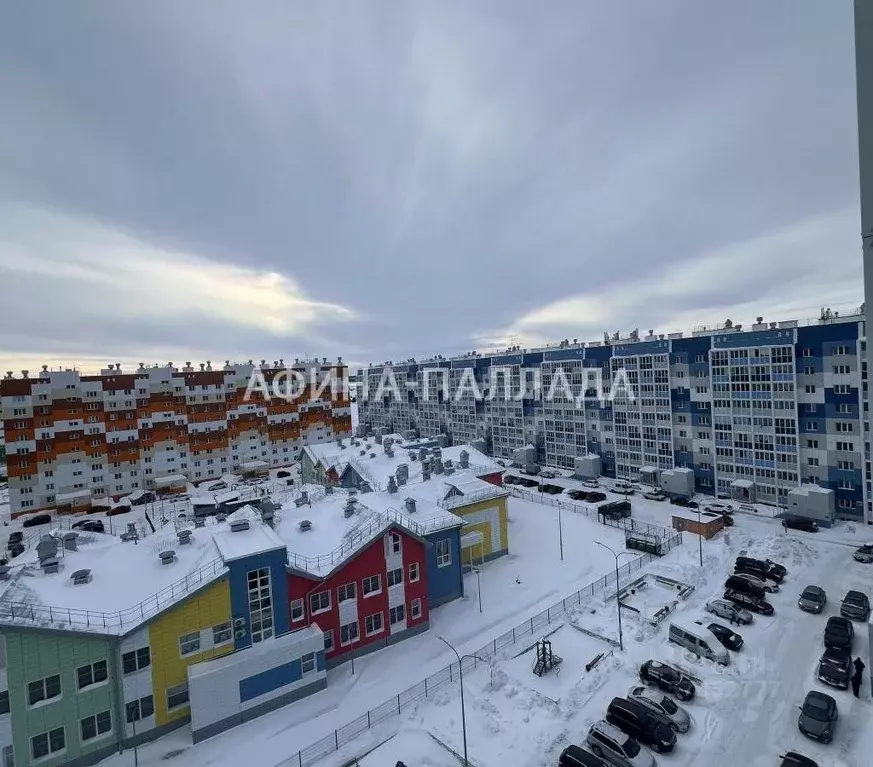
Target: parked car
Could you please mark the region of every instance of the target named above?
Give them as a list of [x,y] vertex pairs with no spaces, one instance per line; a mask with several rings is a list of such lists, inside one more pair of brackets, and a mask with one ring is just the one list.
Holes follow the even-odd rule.
[[88,532],[105,533],[105,527],[102,520],[83,520],[72,524],[71,529],[76,530],[80,530],[84,532]]
[[632,495],[635,491],[634,485],[629,482],[622,480],[616,480],[611,484],[610,490],[615,493],[626,495]]
[[818,532],[818,526],[817,521],[802,517],[784,517],[782,521],[783,527],[787,529],[792,529],[810,532]]
[[758,598],[747,593],[731,589],[727,589],[722,597],[732,602],[738,606],[769,617],[775,613],[773,605],[763,599]]
[[[206,488],[210,492],[214,492],[227,489],[227,483],[223,481],[219,481],[211,484]],[[289,472],[280,472],[280,475],[283,474],[286,476],[290,476]]]
[[89,510],[89,513],[93,514],[104,513],[108,512],[112,507],[108,505],[102,504],[98,504],[96,505],[92,505]]
[[838,707],[835,699],[827,694],[814,690],[808,692],[802,706],[798,721],[798,727],[801,733],[813,739],[825,743],[832,742],[838,715]]
[[724,588],[746,594],[760,600],[765,599],[766,593],[764,589],[761,585],[750,580],[742,574],[735,574],[728,577],[724,584]]
[[854,627],[851,621],[841,616],[833,616],[827,621],[824,633],[824,643],[825,647],[832,647],[845,650],[851,652],[854,638]]
[[601,719],[590,728],[587,738],[587,744],[595,755],[603,758],[616,767],[656,767],[657,763],[653,755],[632,738],[616,727]]
[[25,547],[21,542],[8,546],[8,552],[9,558],[15,558],[25,552]]
[[841,604],[840,615],[851,620],[866,622],[869,618],[871,610],[871,605],[868,597],[865,593],[855,590],[851,590],[846,593]]
[[666,500],[666,496],[660,491],[650,491],[644,493],[643,497],[650,500],[661,502]]
[[614,501],[601,504],[597,508],[598,515],[602,516],[607,519],[614,520],[619,520],[627,518],[632,515],[632,509],[630,501]]
[[779,592],[780,588],[778,583],[769,579],[750,573],[740,572],[742,573],[736,573],[730,577],[740,578],[749,582],[757,586],[766,593],[770,594]]
[[43,513],[45,514],[37,514],[27,518],[23,521],[22,526],[24,528],[39,526],[51,523],[51,514]]
[[629,691],[627,697],[630,701],[635,701],[649,707],[669,720],[671,728],[677,732],[683,733],[688,731],[690,727],[690,717],[687,711],[676,703],[671,697],[651,688],[644,686],[632,686]]
[[743,609],[728,600],[718,598],[708,601],[705,606],[705,611],[739,625],[747,625],[753,623],[753,615],[747,610]]
[[672,751],[676,743],[676,734],[665,717],[643,704],[615,696],[608,706],[606,716],[606,721],[620,729],[631,737],[650,748],[657,753]]
[[818,763],[811,759],[796,752],[791,751],[780,755],[781,760],[779,767],[818,767]]
[[729,512],[721,512],[721,516],[723,521],[723,524],[727,527],[731,527],[735,525],[735,521],[732,516]]
[[733,513],[734,509],[731,503],[722,501],[718,501],[714,502],[711,502],[705,505],[705,510],[728,514],[729,515]]
[[155,502],[155,493],[149,491],[144,491],[138,494],[132,495],[128,498],[130,505],[136,506]]
[[559,476],[559,472],[555,470],[547,468],[540,469],[539,475],[544,478],[554,478]]
[[125,514],[131,512],[131,506],[127,505],[120,505],[111,508],[110,510],[106,512],[106,516],[113,516]]
[[645,684],[655,686],[667,693],[676,696],[679,700],[688,701],[694,698],[696,691],[694,684],[685,674],[673,667],[655,660],[648,660],[641,665],[639,672],[640,680]]
[[827,602],[827,598],[825,590],[819,586],[815,585],[809,585],[802,592],[798,600],[798,607],[804,611],[817,614],[822,612]]
[[600,489],[600,483],[595,479],[584,479],[579,482],[584,486],[594,489]]
[[686,497],[682,496],[671,497],[670,502],[671,504],[685,508],[690,508],[697,509],[699,504]]
[[291,476],[291,472],[284,470],[279,470],[281,471],[277,471],[276,476],[277,478],[282,479],[286,478]]
[[852,674],[852,660],[851,653],[847,650],[834,647],[827,647],[820,659],[817,672],[819,680],[828,685],[842,689],[848,688]]
[[503,483],[506,484],[516,484],[517,482],[517,478],[513,475],[508,474],[503,477]]
[[707,628],[719,641],[726,648],[733,651],[737,651],[741,649],[744,643],[744,639],[740,634],[721,624],[714,622],[696,621],[694,622]]
[[854,560],[861,563],[873,563],[873,545],[863,545],[856,550],[853,555]]
[[558,767],[609,767],[608,763],[577,745],[569,745],[560,754],[558,763]]
[[699,624],[686,624],[674,619],[669,626],[668,637],[670,641],[699,656],[713,661],[722,665],[728,665],[730,661],[730,656],[723,644],[705,627]]
[[787,574],[787,570],[783,565],[767,560],[761,560],[743,556],[738,556],[735,561],[735,571],[745,572],[749,572],[769,578],[779,583],[783,581]]
[[21,543],[23,540],[23,532],[19,530],[20,531],[14,531],[10,533],[8,539],[8,543],[11,544]]

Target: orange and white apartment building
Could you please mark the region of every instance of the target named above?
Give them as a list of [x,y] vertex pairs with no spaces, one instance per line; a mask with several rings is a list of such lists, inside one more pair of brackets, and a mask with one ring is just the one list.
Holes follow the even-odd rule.
[[[120,365],[111,365],[98,375],[83,375],[74,370],[43,370],[34,378],[25,370],[19,378],[8,372],[0,381],[0,403],[5,427],[11,512],[13,517],[43,509],[55,509],[60,513],[85,511],[92,504],[137,491],[177,492],[194,483],[232,473],[258,474],[299,460],[301,446],[351,435],[351,405],[345,381],[348,371],[340,358],[336,363],[314,359],[287,365],[283,362],[231,364],[213,370],[211,363],[177,368],[170,364],[123,372]],[[296,399],[265,397],[264,387],[248,391],[253,374],[258,370],[267,384],[287,369],[303,375],[307,385]],[[323,384],[332,377],[339,382],[334,388]]]

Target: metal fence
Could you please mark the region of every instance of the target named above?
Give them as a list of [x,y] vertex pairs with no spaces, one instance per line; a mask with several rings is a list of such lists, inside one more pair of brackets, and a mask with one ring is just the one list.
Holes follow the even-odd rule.
[[[472,670],[482,663],[487,663],[503,650],[514,645],[520,640],[533,636],[565,615],[567,610],[582,603],[583,600],[611,588],[616,588],[616,574],[612,572],[561,600],[488,643],[475,652],[463,655],[463,668],[456,662],[451,664],[337,729],[330,734],[302,749],[292,756],[276,765],[276,767],[307,767],[335,752],[371,728],[403,712],[459,679],[461,670],[465,672]],[[645,554],[619,568],[619,579],[638,571],[647,564],[657,559],[654,555]],[[666,542],[667,550],[681,542],[681,533]]]

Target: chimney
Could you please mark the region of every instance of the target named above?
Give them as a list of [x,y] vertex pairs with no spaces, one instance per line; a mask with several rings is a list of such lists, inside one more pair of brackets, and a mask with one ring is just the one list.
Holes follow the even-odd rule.
[[416,512],[416,503],[415,499],[411,497],[407,497],[405,500],[405,506],[407,513],[411,514]]
[[390,475],[388,479],[387,492],[390,494],[394,494],[398,492],[398,487],[394,476]]

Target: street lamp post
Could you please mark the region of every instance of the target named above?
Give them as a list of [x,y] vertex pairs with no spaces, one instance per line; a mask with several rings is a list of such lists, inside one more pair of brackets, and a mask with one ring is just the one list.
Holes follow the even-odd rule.
[[620,651],[623,651],[623,638],[621,614],[621,602],[619,596],[619,568],[618,564],[620,556],[629,553],[625,551],[616,553],[611,547],[599,541],[595,541],[596,544],[606,549],[613,554],[615,562],[616,588],[616,599],[618,614],[618,624]]
[[465,708],[463,678],[463,659],[454,646],[441,636],[436,637],[449,647],[456,656],[459,664],[459,676],[462,724],[463,746],[463,759],[464,757],[463,767],[469,767],[467,743]]
[[473,570],[475,572],[477,579],[477,592],[478,598],[479,612],[482,613],[482,605],[481,582],[480,578],[481,570],[479,567],[474,567]]

